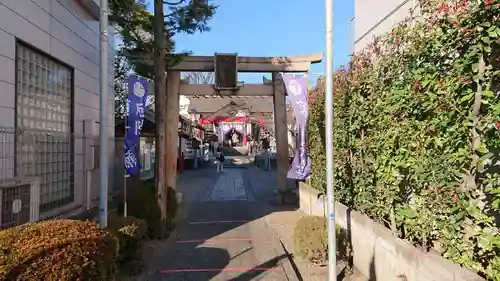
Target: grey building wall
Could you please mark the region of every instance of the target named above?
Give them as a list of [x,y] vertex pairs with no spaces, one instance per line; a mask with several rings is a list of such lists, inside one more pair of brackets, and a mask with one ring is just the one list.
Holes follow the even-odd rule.
[[[74,180],[74,203],[68,204],[73,207],[83,206],[87,203],[88,193],[97,195],[98,173],[96,167],[89,171],[89,158],[87,153],[92,142],[97,139],[99,114],[99,67],[100,63],[99,40],[99,27],[98,14],[96,15],[98,0],[0,0],[0,87],[1,91],[0,102],[0,127],[15,127],[15,73],[16,39],[20,40],[61,61],[74,69],[73,82],[74,100],[73,104],[74,138],[74,165],[75,169]],[[113,63],[113,30],[110,26],[109,59],[108,92],[109,102],[108,135],[110,139],[109,155],[110,163],[110,190],[113,183],[112,173],[114,154],[114,141],[110,138],[114,137],[114,116]],[[84,129],[84,120],[90,120],[96,125],[94,129]],[[94,183],[91,190],[87,192],[86,187],[89,180]],[[69,209],[67,205],[63,208]]]
[[385,0],[381,1],[367,0],[355,0],[354,14],[354,51],[358,52],[373,41],[374,37],[381,35],[389,31],[397,24],[403,21],[406,17],[410,15],[410,10],[414,8],[417,1],[415,0]]

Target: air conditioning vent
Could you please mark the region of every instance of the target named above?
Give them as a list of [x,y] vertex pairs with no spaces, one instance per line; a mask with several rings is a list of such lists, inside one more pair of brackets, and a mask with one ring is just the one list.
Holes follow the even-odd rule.
[[0,182],[0,229],[7,228],[22,224],[39,220],[39,182],[35,179],[28,180],[27,178],[22,180],[12,180]]
[[237,89],[238,85],[238,54],[217,54],[217,52],[214,56],[215,82],[215,88],[220,90],[229,89]]

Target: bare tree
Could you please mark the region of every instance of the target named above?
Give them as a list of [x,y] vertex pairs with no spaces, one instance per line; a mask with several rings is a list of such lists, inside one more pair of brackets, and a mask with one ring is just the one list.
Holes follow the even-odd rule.
[[184,79],[187,79],[190,84],[213,84],[215,80],[214,77],[213,72],[189,72],[185,74],[184,75]]

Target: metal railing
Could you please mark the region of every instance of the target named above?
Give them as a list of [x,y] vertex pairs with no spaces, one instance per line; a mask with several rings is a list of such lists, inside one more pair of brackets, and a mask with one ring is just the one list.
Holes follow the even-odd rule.
[[[82,212],[95,206],[98,200],[99,192],[99,140],[97,136],[79,135],[52,131],[18,130],[8,127],[0,127],[0,228],[5,228],[31,221],[35,221],[68,213]],[[117,142],[113,136],[109,141],[110,151],[110,167],[110,193],[114,193],[121,188],[115,182],[116,177],[123,169],[123,165],[118,165],[123,156],[116,153]]]

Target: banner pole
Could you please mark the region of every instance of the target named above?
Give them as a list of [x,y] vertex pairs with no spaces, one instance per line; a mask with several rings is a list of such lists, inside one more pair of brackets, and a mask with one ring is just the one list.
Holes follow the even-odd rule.
[[[127,170],[128,169],[124,168],[124,206],[123,215],[126,219],[127,215],[127,174]],[[128,95],[127,98],[126,114],[125,119],[125,137],[126,135],[128,124],[128,118],[130,107],[129,109],[128,102]],[[124,143],[126,140],[126,138],[124,138]]]
[[127,181],[126,172],[125,170],[125,174],[124,189],[124,212],[123,214],[126,219],[127,216],[127,208],[128,210],[127,205]]

